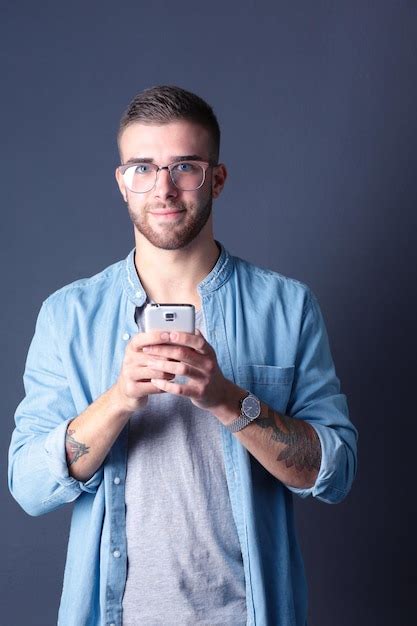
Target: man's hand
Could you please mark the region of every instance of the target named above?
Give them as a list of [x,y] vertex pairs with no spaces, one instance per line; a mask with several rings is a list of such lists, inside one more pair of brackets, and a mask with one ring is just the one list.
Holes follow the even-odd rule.
[[[164,343],[155,341],[145,346],[143,342],[147,339],[142,335],[143,352],[147,358],[147,375],[150,379],[150,384],[162,391],[189,397],[193,404],[203,409],[214,411],[224,402],[230,382],[223,375],[218,365],[215,352],[199,331],[195,334],[174,331],[166,334],[167,338]],[[189,380],[184,385],[170,380],[176,376],[186,376]]]
[[148,395],[151,394],[163,393],[163,389],[157,387],[151,380],[158,379],[162,381],[167,380],[171,380],[176,376],[172,373],[161,371],[161,368],[153,368],[152,364],[159,361],[156,356],[151,357],[143,350],[145,346],[152,347],[156,344],[162,344],[168,340],[169,342],[169,333],[158,331],[152,331],[147,333],[139,333],[135,335],[127,345],[119,376],[114,386],[114,390],[120,407],[129,412],[134,412],[146,405]]

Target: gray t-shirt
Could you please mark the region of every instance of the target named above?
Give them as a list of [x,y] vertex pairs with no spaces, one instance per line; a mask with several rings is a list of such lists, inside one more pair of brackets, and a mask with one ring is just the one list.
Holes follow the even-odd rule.
[[[228,493],[221,444],[221,424],[210,412],[197,408],[188,398],[167,394],[149,395],[147,406],[130,421],[125,501],[128,560],[128,570],[123,603],[123,626],[175,626],[203,624],[207,626],[245,626],[246,620],[245,581],[241,551]],[[196,315],[196,326],[205,335],[204,320],[199,310]],[[143,330],[143,307],[137,310],[136,318],[139,330]]]

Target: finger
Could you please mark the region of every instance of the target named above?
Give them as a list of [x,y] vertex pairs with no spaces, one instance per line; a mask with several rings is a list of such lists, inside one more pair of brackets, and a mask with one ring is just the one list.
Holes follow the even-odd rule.
[[192,348],[198,352],[202,354],[207,354],[211,351],[211,347],[205,339],[202,334],[195,334],[178,331],[173,331],[169,333],[169,342],[164,343],[171,343],[179,345],[183,345]]
[[[149,360],[149,355],[142,350],[140,351],[133,351],[125,355],[124,362],[124,366],[129,369],[132,368],[147,367]],[[152,359],[164,358],[165,357],[160,357],[155,354],[152,357]],[[158,346],[150,346],[151,350]]]
[[148,382],[143,382],[133,383],[133,391],[130,395],[139,399],[140,398],[151,394],[164,393],[164,391],[156,386],[150,381]]
[[146,387],[149,389],[146,391],[146,395],[156,394],[161,393],[165,393],[167,392],[163,389],[158,386],[160,385],[155,384],[155,382],[160,383],[169,382],[162,379],[154,378],[156,379],[151,379],[150,383],[146,383]]
[[185,346],[162,344],[161,345],[145,346],[143,350],[151,359],[148,363],[155,364],[153,359],[158,358],[171,359],[192,365],[198,369],[203,370],[208,357],[191,348]]
[[165,392],[173,394],[178,396],[193,397],[195,391],[192,385],[186,384],[173,383],[165,380],[157,379],[152,379],[151,382],[156,387]]
[[162,332],[157,330],[153,330],[148,332],[138,333],[134,335],[129,343],[130,349],[137,351],[141,350],[146,345],[152,345],[170,342],[169,332],[164,331]]
[[144,367],[136,367],[127,372],[127,377],[136,382],[148,381],[152,378],[163,378],[172,379],[175,375],[169,372],[165,372],[159,367],[154,368]]
[[[203,372],[189,364],[182,362],[174,361],[158,360],[150,364],[150,369],[154,370],[168,374],[173,374],[176,376],[185,376],[196,379],[201,379]],[[159,375],[154,378],[161,378],[161,376]]]

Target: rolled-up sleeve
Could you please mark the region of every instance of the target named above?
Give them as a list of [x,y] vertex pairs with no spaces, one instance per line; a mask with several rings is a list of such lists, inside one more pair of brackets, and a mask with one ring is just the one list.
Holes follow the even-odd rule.
[[311,488],[303,489],[288,486],[288,489],[302,497],[312,496],[329,503],[337,503],[344,499],[349,492],[357,470],[357,444],[358,432],[350,420],[346,396],[340,392],[340,382],[336,374],[323,317],[315,295],[308,290],[301,327],[293,385],[286,413],[294,418],[305,420],[316,430],[321,446],[321,466],[315,483]]
[[14,429],[9,450],[9,469],[8,474],[9,488],[13,496],[26,512],[31,515],[40,515],[74,500],[84,492],[95,492],[102,479],[102,467],[86,482],[81,482],[70,476],[66,460],[65,437],[68,424],[77,414],[73,399],[60,355],[56,332],[45,300],[39,313],[34,336],[29,349],[23,379],[25,392],[25,396],[16,409]]

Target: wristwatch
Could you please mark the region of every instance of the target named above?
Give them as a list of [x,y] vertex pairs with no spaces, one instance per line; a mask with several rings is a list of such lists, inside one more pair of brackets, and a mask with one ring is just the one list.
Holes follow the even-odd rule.
[[258,418],[261,412],[261,405],[260,401],[256,396],[249,392],[244,398],[240,400],[240,415],[232,422],[226,426],[230,432],[234,433],[243,429],[256,419]]

